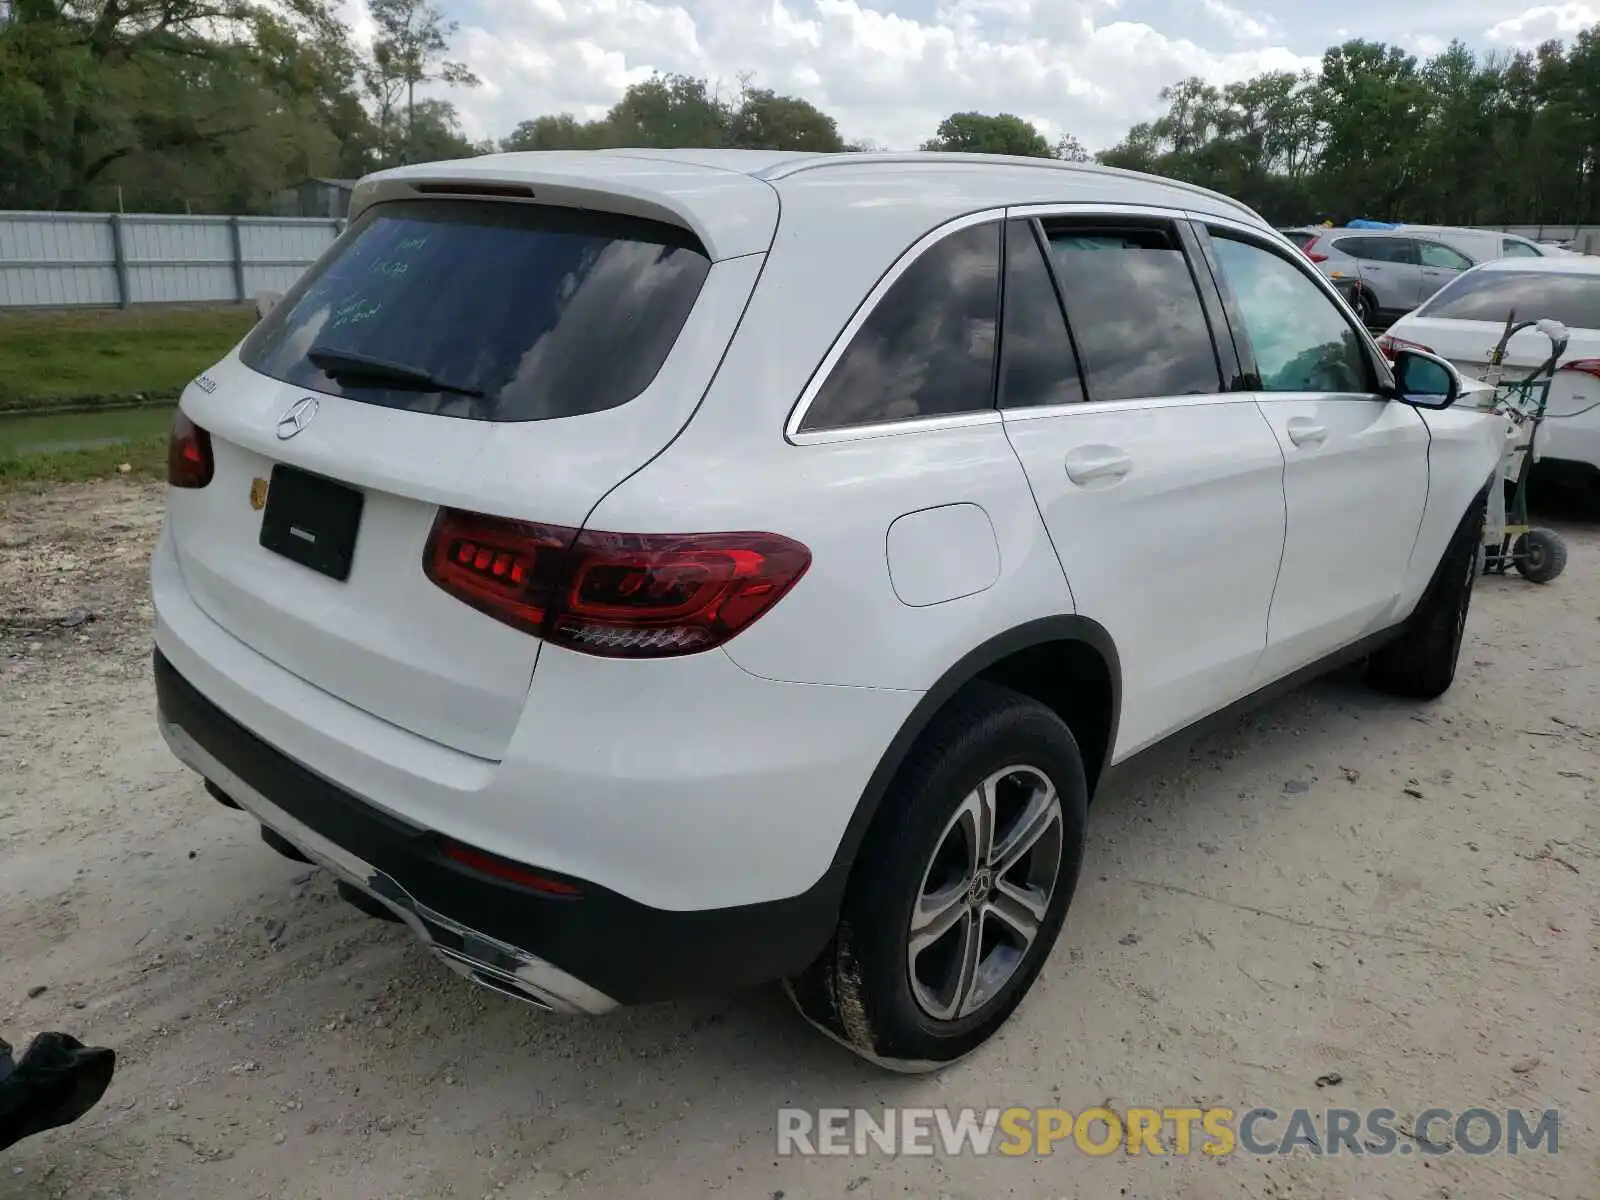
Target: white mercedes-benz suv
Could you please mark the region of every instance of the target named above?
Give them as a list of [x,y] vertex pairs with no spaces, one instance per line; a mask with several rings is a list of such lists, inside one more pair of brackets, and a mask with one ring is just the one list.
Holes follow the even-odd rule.
[[858,1053],[899,1070],[935,1067],[974,1049],[1003,1025],[1047,960],[1079,877],[1087,802],[1111,770],[1162,739],[1341,662],[1365,657],[1378,687],[1430,699],[1451,685],[1475,572],[1486,488],[1505,440],[1505,420],[1455,401],[1464,385],[1447,362],[1413,351],[1386,359],[1326,279],[1253,212],[1211,191],[1098,167],[980,156],[621,150],[496,156],[389,170],[357,186],[346,231],[230,355],[186,389],[172,431],[167,522],[152,565],[159,723],[172,749],[283,853],[325,865],[358,907],[400,920],[471,980],[552,1010],[578,1012],[781,979],[804,1016]]

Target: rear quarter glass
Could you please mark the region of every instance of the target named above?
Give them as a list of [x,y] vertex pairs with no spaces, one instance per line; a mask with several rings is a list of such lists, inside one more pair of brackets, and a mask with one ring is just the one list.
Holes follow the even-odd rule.
[[[502,202],[432,199],[394,201],[369,208],[246,340],[240,355],[246,366],[285,383],[390,408],[492,422],[522,422],[583,415],[623,405],[649,387],[682,330],[710,269],[710,259],[690,232],[664,223],[579,210]],[[435,391],[341,371],[333,378],[308,358],[311,351],[334,351],[403,366],[457,390]]]

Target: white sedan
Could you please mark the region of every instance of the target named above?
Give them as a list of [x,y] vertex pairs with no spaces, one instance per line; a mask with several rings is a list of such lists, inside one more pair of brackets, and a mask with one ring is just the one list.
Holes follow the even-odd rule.
[[[1551,318],[1564,324],[1571,336],[1549,392],[1546,423],[1538,435],[1538,456],[1542,471],[1600,485],[1600,258],[1587,256],[1538,259],[1520,258],[1491,261],[1467,271],[1397,322],[1379,341],[1389,355],[1403,349],[1424,350],[1450,360],[1466,378],[1480,378],[1510,315],[1518,321]],[[1505,361],[1505,378],[1515,378],[1539,366],[1549,353],[1549,341],[1532,327],[1517,334],[1510,343]]]

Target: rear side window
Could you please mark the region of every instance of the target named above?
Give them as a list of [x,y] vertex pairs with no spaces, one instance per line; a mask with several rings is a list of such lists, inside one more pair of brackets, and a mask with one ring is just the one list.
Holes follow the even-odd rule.
[[1415,243],[1407,238],[1396,238],[1357,237],[1339,239],[1333,244],[1341,251],[1361,260],[1386,263],[1416,265],[1418,261]]
[[888,288],[856,333],[802,418],[799,432],[839,428],[982,411],[992,409],[1000,282],[1000,224],[993,222],[953,232],[921,253]]
[[1529,243],[1513,239],[1502,239],[1502,253],[1504,257],[1544,257],[1543,252]]
[[1419,316],[1504,323],[1513,311],[1518,320],[1555,319],[1575,329],[1600,329],[1600,274],[1574,274],[1538,271],[1500,271],[1479,269],[1449,282],[1417,311]]
[[1175,231],[1162,227],[1133,227],[1102,230],[1060,227],[1047,229],[1048,242],[1064,293],[1068,318],[1077,343],[1089,400],[1098,401],[1220,392],[1220,368],[1199,293]]
[[246,341],[242,356],[246,366],[284,382],[393,408],[495,422],[520,422],[596,413],[625,403],[647,388],[672,350],[712,265],[691,234],[665,224],[568,209],[460,200],[417,200],[378,204],[361,216],[328,256],[319,262]]
[[1006,273],[1001,351],[1000,404],[1002,408],[1040,407],[1081,402],[1085,398],[1077,359],[1048,265],[1031,221],[1015,220],[1008,223],[1006,235]]

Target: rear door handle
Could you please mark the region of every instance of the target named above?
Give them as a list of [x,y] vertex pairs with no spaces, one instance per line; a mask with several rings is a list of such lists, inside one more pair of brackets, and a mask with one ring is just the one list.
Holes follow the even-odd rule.
[[1297,417],[1288,421],[1287,432],[1290,439],[1296,446],[1314,446],[1323,444],[1327,438],[1327,429],[1309,418]]
[[1115,480],[1126,476],[1132,469],[1132,459],[1127,453],[1115,447],[1105,446],[1089,446],[1075,449],[1067,454],[1065,465],[1067,475],[1075,484],[1084,485],[1101,480]]

